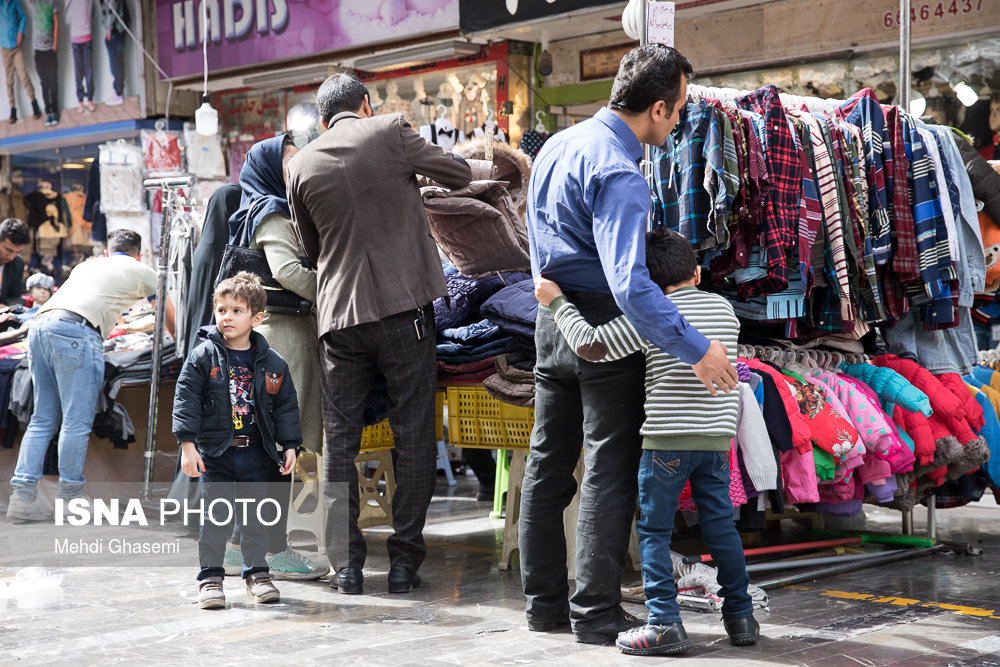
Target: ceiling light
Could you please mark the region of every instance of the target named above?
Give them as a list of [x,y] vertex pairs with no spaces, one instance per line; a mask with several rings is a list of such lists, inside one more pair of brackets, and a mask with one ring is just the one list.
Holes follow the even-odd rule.
[[333,73],[330,66],[324,64],[301,69],[285,70],[244,77],[243,82],[245,86],[261,88],[274,85],[289,86],[323,81]]
[[406,66],[476,54],[480,51],[480,45],[465,41],[450,41],[450,42],[422,45],[410,48],[357,58],[352,65],[357,69],[363,71],[374,72],[400,68]]
[[956,96],[964,106],[969,107],[977,103],[979,99],[978,93],[970,86],[964,82],[960,82],[953,87]]
[[926,109],[926,100],[922,94],[915,90],[911,90],[910,94],[909,113],[914,116],[918,117],[922,115]]

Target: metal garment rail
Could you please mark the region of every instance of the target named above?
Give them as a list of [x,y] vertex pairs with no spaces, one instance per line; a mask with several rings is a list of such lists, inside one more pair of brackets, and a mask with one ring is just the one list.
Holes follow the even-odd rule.
[[193,177],[185,177],[148,179],[142,184],[146,190],[163,190],[163,211],[161,227],[161,244],[158,265],[155,318],[153,339],[150,395],[147,416],[142,499],[148,501],[151,497],[151,492],[156,444],[155,440],[159,387],[167,296],[166,292],[167,270],[171,237],[170,230],[173,220],[180,189],[192,186],[194,182]]

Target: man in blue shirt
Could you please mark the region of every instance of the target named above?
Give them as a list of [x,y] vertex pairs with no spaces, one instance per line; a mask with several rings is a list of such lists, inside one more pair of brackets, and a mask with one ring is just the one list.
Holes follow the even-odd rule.
[[[522,579],[530,631],[548,631],[571,623],[577,641],[588,643],[614,642],[619,632],[643,624],[621,608],[620,584],[636,497],[644,396],[644,358],[636,354],[615,362],[596,364],[580,360],[560,334],[548,309],[539,307],[536,331],[537,350],[535,424],[521,498],[519,540]],[[737,377],[721,342],[708,340],[685,320],[651,280],[645,265],[645,238],[651,196],[639,167],[643,143],[661,146],[675,125],[684,102],[691,65],[678,51],[658,44],[636,48],[622,59],[608,106],[589,119],[553,136],[538,153],[529,186],[528,219],[532,272],[557,282],[591,325],[601,325],[624,313],[640,333],[663,350],[689,363],[711,394],[736,388]],[[585,466],[576,536],[576,589],[571,600],[568,595],[563,513],[577,489],[573,474],[582,448]]]

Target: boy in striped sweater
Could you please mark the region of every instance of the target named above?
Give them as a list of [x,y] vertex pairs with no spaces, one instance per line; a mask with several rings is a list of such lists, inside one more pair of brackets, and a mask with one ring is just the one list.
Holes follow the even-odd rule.
[[[643,451],[639,472],[639,498],[641,517],[637,523],[648,618],[647,625],[619,634],[616,644],[623,653],[641,655],[681,653],[689,647],[676,600],[670,545],[678,498],[686,482],[690,480],[693,498],[698,508],[702,534],[716,563],[723,602],[724,624],[733,646],[753,645],[759,638],[759,626],[754,618],[742,545],[733,518],[733,508],[729,497],[731,440],[737,433],[738,392],[710,395],[688,364],[660,350],[643,338],[623,315],[599,327],[591,326],[555,283],[540,276],[535,279],[536,298],[551,309],[557,326],[579,357],[592,362],[611,361],[642,351],[646,360],[645,422],[642,427]],[[709,338],[724,343],[733,364],[740,326],[732,307],[722,296],[697,290],[701,272],[687,238],[666,228],[659,228],[646,234],[646,262],[651,278],[674,303],[690,324]]]

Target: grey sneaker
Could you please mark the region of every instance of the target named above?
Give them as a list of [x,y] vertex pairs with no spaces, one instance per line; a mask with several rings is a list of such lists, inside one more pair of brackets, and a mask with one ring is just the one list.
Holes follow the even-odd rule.
[[279,601],[280,595],[278,589],[274,586],[268,573],[256,573],[245,578],[246,594],[256,602],[266,603]]
[[10,498],[6,514],[7,519],[15,519],[23,521],[48,521],[54,519],[54,512],[41,498],[37,497],[29,500],[15,491]]
[[226,604],[226,598],[223,589],[223,577],[208,577],[200,582],[198,600],[200,609],[212,609],[225,608]]
[[273,555],[266,556],[266,561],[273,579],[300,580],[308,580],[317,579],[326,575],[330,570],[329,566],[312,560],[289,548],[284,551]]

